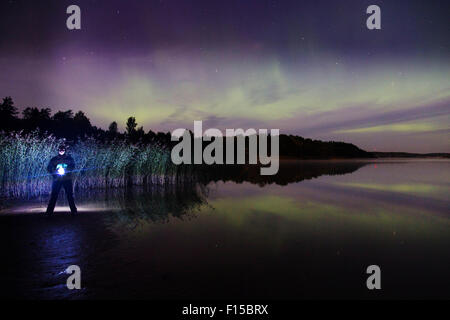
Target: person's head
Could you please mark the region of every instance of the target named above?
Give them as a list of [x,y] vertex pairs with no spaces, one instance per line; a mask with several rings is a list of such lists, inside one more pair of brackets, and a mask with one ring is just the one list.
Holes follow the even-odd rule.
[[58,147],[58,151],[59,155],[64,155],[66,151],[66,147],[63,145],[61,145]]

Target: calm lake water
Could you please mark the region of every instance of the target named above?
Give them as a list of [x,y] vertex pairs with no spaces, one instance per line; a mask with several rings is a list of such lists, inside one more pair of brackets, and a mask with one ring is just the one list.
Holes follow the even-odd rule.
[[[0,270],[3,297],[54,299],[106,298],[133,299],[199,298],[208,299],[223,298],[286,299],[325,298],[450,298],[450,160],[406,160],[398,159],[377,161],[324,161],[284,163],[277,178],[263,178],[246,171],[235,178],[228,176],[222,181],[217,176],[205,186],[189,187],[185,189],[116,191],[107,193],[99,191],[77,196],[80,214],[74,217],[66,213],[67,208],[63,207],[50,219],[41,216],[45,203],[21,203],[0,215],[0,243],[2,255]],[[82,290],[67,291],[65,268],[73,264],[80,265],[82,272]],[[369,291],[366,287],[366,268],[373,263],[381,268],[381,291]]]

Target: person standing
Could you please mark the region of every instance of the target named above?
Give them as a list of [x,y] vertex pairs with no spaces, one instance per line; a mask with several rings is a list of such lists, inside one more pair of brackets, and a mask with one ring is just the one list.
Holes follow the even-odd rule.
[[49,163],[47,167],[47,171],[52,175],[53,179],[51,195],[46,212],[47,216],[48,215],[52,214],[61,188],[64,188],[70,208],[72,214],[77,214],[77,209],[74,201],[73,192],[72,177],[72,173],[75,168],[75,163],[72,157],[66,153],[66,148],[64,145],[60,145],[58,149],[58,155],[52,158]]

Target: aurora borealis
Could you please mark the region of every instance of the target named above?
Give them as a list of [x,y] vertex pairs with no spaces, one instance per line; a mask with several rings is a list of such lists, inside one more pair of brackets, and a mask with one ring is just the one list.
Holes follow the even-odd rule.
[[[265,1],[261,0],[203,1],[116,1],[3,1],[0,8],[0,96],[12,96],[18,107],[51,107],[53,111],[69,109],[85,111],[93,124],[105,128],[114,120],[122,127],[127,117],[132,116],[146,129],[169,131],[180,127],[192,128],[194,120],[204,120],[204,127],[229,128],[279,128],[281,133],[298,134],[304,137],[351,142],[366,150],[424,152],[449,152],[450,88],[449,6],[448,1],[323,1]],[[70,31],[65,27],[66,9],[69,4],[79,4],[82,15],[82,30]],[[367,30],[365,9],[371,4],[379,4],[382,14],[382,30]]]

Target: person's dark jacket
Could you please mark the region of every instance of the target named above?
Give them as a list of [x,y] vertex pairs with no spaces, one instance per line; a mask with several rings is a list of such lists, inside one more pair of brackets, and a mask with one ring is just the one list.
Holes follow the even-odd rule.
[[[47,167],[47,171],[51,174],[52,174],[54,180],[68,180],[72,178],[72,172],[75,168],[75,163],[73,159],[70,155],[65,154],[63,155],[58,155],[52,158],[49,163]],[[58,166],[62,166],[64,169],[66,173],[65,174],[61,176],[62,175],[57,174]]]

